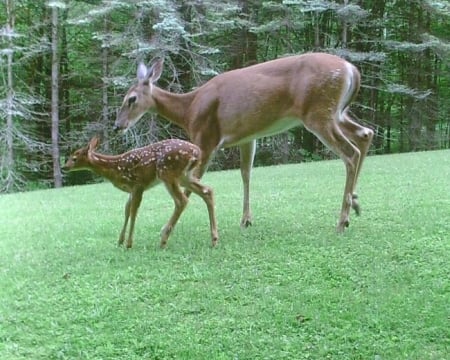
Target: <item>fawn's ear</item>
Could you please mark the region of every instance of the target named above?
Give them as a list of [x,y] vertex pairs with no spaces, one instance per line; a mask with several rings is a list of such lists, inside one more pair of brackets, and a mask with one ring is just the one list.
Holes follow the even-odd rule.
[[88,151],[90,152],[95,150],[98,146],[99,142],[99,138],[96,136],[92,138],[89,143],[88,147]]

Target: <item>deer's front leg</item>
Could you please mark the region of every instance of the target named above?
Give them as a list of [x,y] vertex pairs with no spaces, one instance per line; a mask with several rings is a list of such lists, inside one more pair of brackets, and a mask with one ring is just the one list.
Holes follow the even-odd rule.
[[130,214],[130,210],[132,199],[132,195],[130,192],[130,194],[125,207],[125,217],[124,224],[121,231],[118,243],[119,246],[122,245],[125,239],[126,231],[129,218]]
[[134,191],[130,194],[130,198],[129,215],[131,219],[130,222],[130,226],[128,239],[126,244],[127,248],[131,248],[132,247],[135,222],[138,210],[141,203],[143,192],[142,188]]
[[250,142],[240,146],[240,163],[241,175],[243,183],[243,213],[241,221],[241,227],[247,227],[252,225],[252,216],[250,208],[250,181],[252,168],[256,149],[256,139]]
[[162,248],[166,247],[168,239],[180,216],[186,206],[188,202],[188,198],[181,190],[178,183],[168,182],[164,182],[167,189],[174,201],[175,207],[174,211],[171,217],[166,225],[162,228],[161,233],[161,238],[160,247]]
[[211,241],[212,247],[216,247],[218,240],[218,236],[217,223],[215,214],[214,201],[214,195],[213,191],[210,187],[202,185],[196,178],[191,176],[184,181],[183,186],[188,189],[200,196],[203,200],[207,206],[209,216],[211,237]]

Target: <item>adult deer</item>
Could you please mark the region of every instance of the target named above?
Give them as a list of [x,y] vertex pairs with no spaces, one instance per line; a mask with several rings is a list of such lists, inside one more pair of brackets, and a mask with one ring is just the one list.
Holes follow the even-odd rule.
[[129,234],[127,240],[126,247],[131,249],[133,241],[133,235],[136,217],[144,191],[162,181],[175,202],[175,209],[167,224],[163,228],[161,232],[161,247],[165,247],[170,234],[187,204],[188,200],[185,194],[181,191],[180,185],[200,196],[206,203],[209,215],[212,245],[216,245],[218,238],[218,234],[214,209],[213,190],[201,184],[193,174],[200,164],[201,150],[195,145],[185,141],[172,139],[159,142],[118,155],[104,155],[94,152],[98,145],[98,138],[94,137],[87,146],[77,150],[70,157],[65,165],[65,170],[77,170],[88,169],[106,178],[116,187],[130,194],[125,209],[125,221],[117,244],[122,245],[125,239],[128,222],[130,218]]
[[347,111],[348,106],[359,90],[360,74],[354,65],[336,56],[323,53],[310,53],[302,55],[287,57],[224,73],[213,78],[200,87],[186,94],[176,94],[164,91],[153,84],[160,78],[164,61],[158,60],[149,67],[139,63],[137,74],[138,82],[128,90],[115,122],[115,130],[126,130],[138,121],[147,110],[154,110],[163,117],[183,128],[187,133],[191,141],[201,147],[202,155],[199,177],[204,173],[211,155],[221,147],[240,146],[241,172],[244,188],[242,226],[249,226],[252,220],[249,201],[249,185],[257,138],[273,135],[302,124],[342,159],[346,167],[346,179],[342,207],[337,227],[337,232],[342,232],[349,224],[350,206],[359,214],[360,210],[355,189],[359,173],[373,136],[373,131],[352,121]]

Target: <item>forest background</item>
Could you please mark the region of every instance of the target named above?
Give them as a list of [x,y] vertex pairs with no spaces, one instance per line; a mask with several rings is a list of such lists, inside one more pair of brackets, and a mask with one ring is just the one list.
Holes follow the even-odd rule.
[[[362,73],[362,89],[351,109],[351,114],[376,132],[370,153],[377,154],[450,148],[450,77],[449,70],[450,48],[450,1],[414,0],[358,0],[323,1],[279,0],[268,1],[244,0],[151,0],[147,1],[91,0],[38,1],[34,0],[4,0],[0,5],[0,74],[2,83],[0,89],[0,192],[11,192],[86,182],[96,180],[88,173],[62,174],[61,167],[71,151],[86,144],[93,134],[102,134],[102,152],[117,153],[164,138],[186,136],[180,129],[155,115],[149,114],[124,136],[114,134],[112,129],[117,110],[127,89],[135,80],[137,63],[164,57],[165,70],[158,86],[174,92],[188,92],[221,72],[289,55],[315,51],[322,51],[339,55],[354,63]],[[259,140],[255,162],[257,166],[325,159],[334,156],[312,135],[300,127],[280,135]],[[211,166],[214,170],[238,167],[239,155],[237,149],[227,149],[219,152]]]

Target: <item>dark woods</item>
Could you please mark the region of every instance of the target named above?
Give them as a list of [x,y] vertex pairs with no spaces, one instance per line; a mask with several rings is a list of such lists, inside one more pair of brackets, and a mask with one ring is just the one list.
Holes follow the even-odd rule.
[[[203,83],[218,73],[287,55],[315,51],[323,51],[340,55],[355,64],[362,73],[362,88],[352,107],[352,115],[375,131],[371,154],[441,149],[450,147],[450,85],[449,66],[450,50],[449,5],[446,1],[411,0],[266,1],[238,0],[218,2],[210,0],[86,1],[65,0],[57,1],[7,0],[0,3],[1,35],[2,48],[0,66],[3,81],[0,90],[0,191],[7,192],[60,185],[60,166],[72,150],[83,145],[95,134],[102,135],[102,152],[117,153],[169,137],[186,137],[180,129],[150,114],[125,136],[118,136],[112,132],[113,123],[125,91],[135,79],[136,66],[139,61],[149,62],[156,57],[164,57],[166,67],[158,86],[174,92],[186,92]],[[315,137],[302,128],[297,128],[284,134],[259,140],[255,164],[265,165],[325,159],[333,156]],[[218,152],[212,165],[213,170],[238,167],[239,153],[233,149]],[[63,184],[91,181],[90,175],[77,172],[76,177],[63,174]]]

